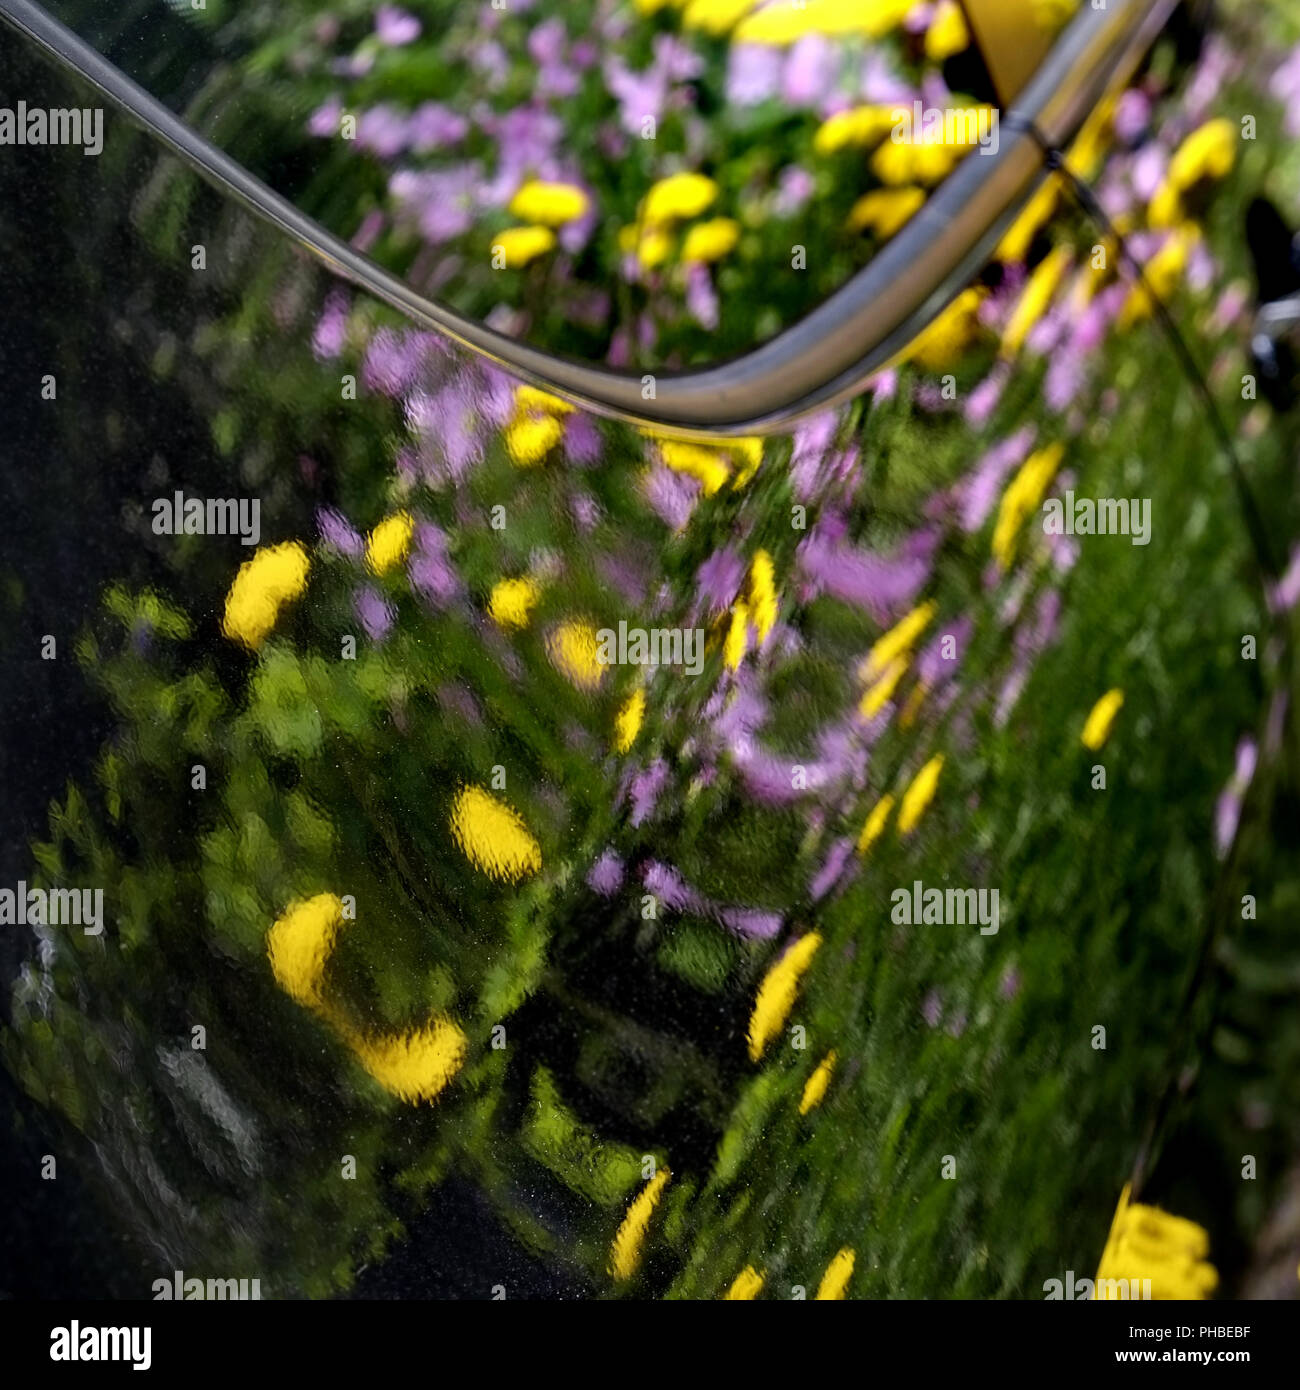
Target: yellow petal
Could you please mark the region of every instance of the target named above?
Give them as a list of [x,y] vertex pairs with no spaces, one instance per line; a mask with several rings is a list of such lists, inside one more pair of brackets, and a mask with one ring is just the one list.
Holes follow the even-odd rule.
[[414,531],[414,519],[409,512],[403,511],[390,516],[379,523],[370,534],[366,547],[366,561],[369,568],[377,574],[385,573],[401,563],[406,557]]
[[894,804],[894,798],[890,795],[884,795],[868,815],[857,843],[857,850],[864,855],[883,833]]
[[325,966],[342,923],[343,903],[335,894],[323,893],[306,900],[293,903],[275,923],[268,934],[267,946],[270,965],[277,983],[299,1003],[311,1008],[321,1007]]
[[670,1177],[670,1171],[665,1167],[658,1170],[630,1205],[612,1244],[609,1268],[615,1280],[625,1281],[633,1275],[639,1266],[646,1233],[654,1210]]
[[523,221],[553,228],[578,219],[585,215],[590,205],[588,197],[584,190],[574,185],[564,183],[530,180],[520,187],[509,204],[509,213]]
[[223,634],[253,650],[259,647],[274,627],[283,606],[301,595],[306,586],[310,565],[306,550],[298,542],[288,542],[260,550],[240,567],[227,598],[222,625]]
[[1124,702],[1124,695],[1121,689],[1114,688],[1101,697],[1093,707],[1088,716],[1081,735],[1081,743],[1090,750],[1096,751],[1101,748],[1109,736],[1116,718]]
[[829,1086],[837,1060],[837,1053],[832,1050],[823,1059],[805,1084],[799,1106],[800,1114],[806,1114],[821,1103]]
[[529,226],[508,229],[498,234],[491,245],[494,259],[499,257],[507,268],[520,268],[552,250],[556,244],[555,234],[550,228],[541,226]]
[[759,1060],[768,1045],[781,1030],[795,1002],[800,982],[822,942],[821,936],[814,932],[802,937],[788,948],[780,958],[770,967],[759,988],[748,1030],[749,1056],[752,1061]]
[[906,835],[914,829],[935,795],[944,760],[943,755],[935,755],[925,764],[904,793],[900,807],[898,824],[900,833]]
[[739,1301],[756,1299],[764,1284],[764,1275],[748,1265],[735,1279],[723,1297],[725,1301]]
[[461,1029],[447,1018],[434,1018],[423,1027],[385,1037],[371,1038],[349,1033],[348,1039],[360,1061],[373,1078],[387,1090],[408,1103],[433,1100],[462,1066],[467,1050],[467,1041]]
[[474,866],[498,881],[515,882],[540,870],[542,863],[540,847],[516,812],[482,788],[471,786],[462,789],[456,796],[451,813],[451,832],[458,846]]
[[527,626],[531,613],[541,596],[541,591],[534,581],[526,577],[500,580],[494,587],[489,599],[489,614],[498,625],[504,628],[522,628]]
[[826,1301],[843,1300],[855,1265],[855,1252],[847,1247],[840,1250],[831,1261],[820,1283],[815,1297],[815,1301]]
[[628,753],[634,744],[643,722],[646,706],[646,696],[643,688],[638,688],[629,698],[617,715],[615,726],[615,749],[620,753]]

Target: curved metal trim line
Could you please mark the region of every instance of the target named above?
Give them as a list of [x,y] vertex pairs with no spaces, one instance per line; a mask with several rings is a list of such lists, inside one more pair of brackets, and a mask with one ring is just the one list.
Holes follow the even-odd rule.
[[431,300],[330,233],[223,153],[32,0],[0,0],[0,16],[102,92],[113,104],[213,184],[316,256],[334,274],[526,380],[571,399],[595,413],[643,426],[701,435],[778,432],[802,416],[850,399],[971,279],[1043,175],[1043,151],[1030,126],[1057,147],[1068,143],[1107,88],[1127,75],[1174,7],[1175,0],[1113,0],[1101,11],[1086,5],[1067,28],[1013,109],[1002,114],[1000,151],[966,158],[904,229],[860,272],[809,314],[767,342],[730,361],[682,372],[655,374],[656,399],[643,401],[640,376],[566,358],[509,338]]

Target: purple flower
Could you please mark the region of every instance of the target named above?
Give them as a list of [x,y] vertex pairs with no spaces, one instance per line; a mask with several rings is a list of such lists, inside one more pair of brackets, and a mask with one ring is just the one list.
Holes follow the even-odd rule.
[[745,568],[744,562],[734,550],[725,547],[718,550],[700,566],[696,578],[698,596],[704,600],[705,611],[709,613],[721,612],[731,605],[739,591],[744,578]]
[[661,464],[655,464],[648,470],[643,483],[643,490],[650,507],[671,530],[679,531],[686,527],[699,495],[700,484],[695,480],[669,469]]
[[1151,141],[1138,152],[1133,161],[1131,177],[1134,190],[1143,201],[1149,201],[1160,187],[1164,180],[1169,158],[1167,151],[1157,143]]
[[564,429],[565,450],[568,458],[578,466],[590,466],[600,462],[603,450],[603,440],[598,426],[589,416],[576,412],[566,417]]
[[412,350],[412,335],[399,332],[390,328],[382,328],[375,332],[368,345],[362,366],[362,381],[367,390],[377,390],[395,398],[403,394],[413,382],[422,355],[420,349]]
[[780,914],[752,908],[735,908],[730,907],[720,909],[717,914],[718,918],[724,926],[736,933],[747,937],[761,939],[770,939],[779,933],[783,924],[783,919]]
[[[893,556],[883,556],[843,543],[843,522],[822,520],[799,546],[798,558],[801,571],[818,588],[845,602],[865,608],[882,624],[888,622],[892,613],[916,597],[930,573],[929,554],[903,551]],[[931,552],[938,538],[931,538],[929,545]]]
[[340,354],[344,345],[349,308],[346,295],[341,290],[333,290],[327,296],[321,317],[316,326],[313,336],[313,353],[318,358],[334,358]]
[[1134,144],[1146,130],[1151,116],[1152,104],[1150,98],[1138,88],[1129,88],[1118,98],[1113,123],[1116,135],[1126,144]]
[[834,83],[838,66],[837,50],[822,35],[810,34],[799,39],[793,47],[786,62],[782,78],[782,96],[787,105],[798,107],[813,106],[822,100]]
[[1286,569],[1269,595],[1269,606],[1276,613],[1289,612],[1300,599],[1300,546],[1295,546],[1292,551],[1290,560]]
[[646,866],[643,873],[643,881],[646,888],[670,910],[705,915],[707,909],[706,900],[682,878],[678,871],[653,859]]
[[317,513],[317,525],[320,536],[324,544],[344,556],[354,559],[359,558],[365,548],[362,538],[341,513],[331,508],[322,508]]
[[1274,73],[1269,89],[1272,95],[1286,107],[1285,127],[1288,135],[1294,138],[1300,136],[1300,45],[1296,45]]
[[369,150],[382,159],[391,159],[401,152],[408,140],[408,118],[391,106],[380,104],[362,113],[357,123],[356,142],[360,147]]
[[628,790],[632,805],[630,821],[633,827],[641,825],[652,813],[659,797],[669,780],[669,765],[663,759],[654,761],[651,767],[635,775]]
[[729,105],[739,107],[756,105],[775,96],[779,89],[784,59],[780,50],[770,46],[741,43],[731,46],[726,81],[726,97]]
[[834,842],[824,864],[812,881],[809,892],[813,901],[818,901],[828,893],[838,882],[852,859],[854,844],[852,838],[842,837]]
[[686,307],[702,328],[712,331],[717,328],[719,320],[719,303],[707,265],[697,262],[686,266]]
[[440,528],[429,522],[422,522],[416,528],[408,569],[411,585],[436,609],[446,608],[459,598],[463,592],[461,582],[449,558],[446,536]]
[[323,137],[335,134],[339,131],[343,107],[339,98],[334,95],[312,113],[307,126],[309,133]]
[[811,173],[798,165],[792,165],[783,170],[781,175],[773,202],[773,209],[776,215],[786,217],[794,215],[809,201],[815,189],[815,181]]
[[469,122],[465,117],[438,102],[430,101],[419,105],[411,115],[407,133],[411,148],[418,153],[423,153],[455,144],[464,138],[469,129]]
[[482,168],[476,162],[434,171],[399,170],[389,181],[389,190],[400,210],[415,218],[422,236],[431,243],[437,244],[462,235],[473,226],[475,199],[482,180]]
[[1253,778],[1257,763],[1257,746],[1252,738],[1244,737],[1238,743],[1234,773],[1218,800],[1215,813],[1214,834],[1216,852],[1221,859],[1226,855],[1237,832],[1245,794]]
[[624,865],[619,856],[611,849],[607,849],[596,861],[588,872],[586,881],[594,891],[605,897],[611,897],[621,888],[624,876]]
[[395,616],[395,611],[380,592],[370,586],[364,586],[357,591],[354,600],[354,610],[367,636],[373,641],[380,641],[391,629]]
[[989,450],[980,461],[968,479],[958,486],[961,504],[960,523],[966,532],[974,532],[983,525],[999,495],[1004,481],[1008,474],[1026,459],[1034,441],[1035,433],[1033,426],[1026,426]]
[[964,408],[965,421],[974,429],[982,429],[991,417],[999,402],[1011,375],[1011,364],[1000,360],[985,378],[970,392]]
[[380,42],[389,46],[402,46],[415,40],[421,34],[421,25],[416,17],[395,6],[389,5],[381,5],[376,12],[375,29]]

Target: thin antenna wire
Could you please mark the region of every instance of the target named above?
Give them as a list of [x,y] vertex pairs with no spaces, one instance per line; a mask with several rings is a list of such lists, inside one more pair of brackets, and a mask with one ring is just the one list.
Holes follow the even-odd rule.
[[[1064,154],[1031,125],[1030,132],[1043,148],[1048,168],[1062,175],[1079,205],[1114,242],[1138,284],[1143,287],[1184,371],[1202,401],[1216,439],[1228,461],[1244,519],[1262,578],[1275,580],[1279,574],[1267,528],[1235,444],[1202,371],[1164,301],[1155,292],[1123,235],[1118,231],[1088,184],[1068,167]],[[1238,860],[1242,827],[1239,823],[1217,885],[1207,926],[1179,1008],[1168,1054],[1170,1067],[1177,1065],[1197,1035],[1192,1013],[1197,999],[1210,978],[1215,946],[1226,927],[1229,896],[1226,886]],[[1181,1068],[1170,1077],[1155,1104],[1138,1149],[1130,1178],[1131,1190],[1136,1198],[1147,1177],[1161,1130],[1166,1126],[1183,1079]],[[1206,1024],[1201,1037],[1208,1036]]]
[[1131,250],[1124,236],[1116,228],[1089,185],[1070,168],[1062,151],[1052,145],[1032,123],[1028,128],[1044,150],[1048,168],[1062,175],[1082,208],[1114,242],[1137,282],[1145,289],[1155,313],[1185,373],[1202,401],[1212,429],[1229,465],[1244,520],[1262,576],[1275,581],[1280,572],[1259,506],[1232,437],[1201,369],[1165,303],[1148,281],[1143,267]]

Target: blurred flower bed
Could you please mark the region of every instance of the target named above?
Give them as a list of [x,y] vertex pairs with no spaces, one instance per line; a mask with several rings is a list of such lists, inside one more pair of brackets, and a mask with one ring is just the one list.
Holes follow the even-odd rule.
[[[195,331],[192,391],[214,391],[213,452],[292,487],[268,507],[265,546],[201,601],[192,577],[211,552],[178,549],[175,593],[112,591],[80,654],[120,720],[88,787],[62,797],[36,858],[47,881],[98,883],[119,909],[116,948],[50,934],[19,985],[5,1054],[29,1090],[100,1147],[128,1218],[167,1259],[259,1275],[273,1294],[324,1294],[350,1285],[433,1184],[453,1174],[479,1185],[523,1244],[604,1296],[1038,1296],[1045,1278],[1093,1268],[1152,1106],[1179,1068],[1201,1060],[1207,1132],[1177,1207],[1220,1232],[1254,1230],[1296,1145],[1298,1031],[1263,1002],[1287,988],[1296,879],[1284,865],[1296,770],[1287,654],[1296,565],[1266,590],[1194,394],[1152,322],[1156,292],[1194,334],[1279,542],[1296,534],[1293,445],[1240,387],[1250,311],[1240,205],[1270,168],[1292,177],[1282,121],[1238,42],[1213,34],[1185,74],[1164,42],[1127,93],[1099,111],[1068,156],[1149,270],[1145,289],[1049,176],[981,274],[859,399],[780,438],[696,442],[604,423],[505,375],[265,246],[229,272],[234,308]],[[767,206],[797,168],[828,245],[873,181],[870,139],[818,157],[838,114],[873,94],[809,81],[806,104],[785,92],[805,61],[933,92],[945,7],[806,5],[825,32],[756,43],[750,6],[714,34],[699,18],[723,7],[593,8],[584,26],[516,1],[491,30],[435,6],[280,17],[258,60],[266,74],[308,86],[324,138],[345,103],[359,110],[368,165],[334,144],[320,174],[384,259],[461,254],[461,287],[483,271],[481,309],[573,316],[586,293],[631,294],[651,359],[713,351],[719,338],[690,305],[692,266],[742,315],[772,296],[756,248],[794,235]],[[1043,535],[1041,503],[1069,489],[1152,501],[1152,544]],[[1001,932],[891,923],[890,890],[917,881],[1001,887]],[[596,633],[620,622],[707,632],[704,674],[599,664]],[[1209,1005],[1185,987],[1211,928],[1230,1004],[1203,1059],[1180,1030]],[[663,94],[659,141],[603,149],[619,130],[620,82],[648,68]],[[172,258],[190,205],[180,177],[135,206],[141,236]],[[556,233],[505,292],[485,248],[512,227]],[[421,104],[475,71],[498,127]],[[728,253],[687,263],[681,248],[719,216],[741,228]],[[770,48],[773,89],[750,105],[733,89]],[[655,266],[622,233],[650,223],[673,249]],[[1261,908],[1241,941],[1219,919],[1248,891]],[[1272,1179],[1256,1189],[1221,1177],[1249,1150]],[[177,1042],[194,1019],[210,1029],[202,1062]],[[207,768],[205,794],[177,794],[178,768]],[[745,120],[774,121],[789,146],[770,150]],[[571,51],[599,33],[592,63]]]
[[[773,334],[832,292],[904,225],[969,149],[935,139],[901,144],[889,139],[897,109],[980,107],[969,87],[988,86],[958,5],[891,0],[688,0],[584,0],[559,6],[523,0],[498,8],[439,0],[407,10],[384,4],[213,6],[208,23],[236,26],[248,55],[233,87],[253,158],[261,127],[309,108],[311,178],[294,196],[338,231],[425,290],[508,332],[619,366],[651,361],[668,367],[741,350]],[[1032,13],[1046,34],[1058,30],[1075,7],[1071,0],[1035,0]]]

